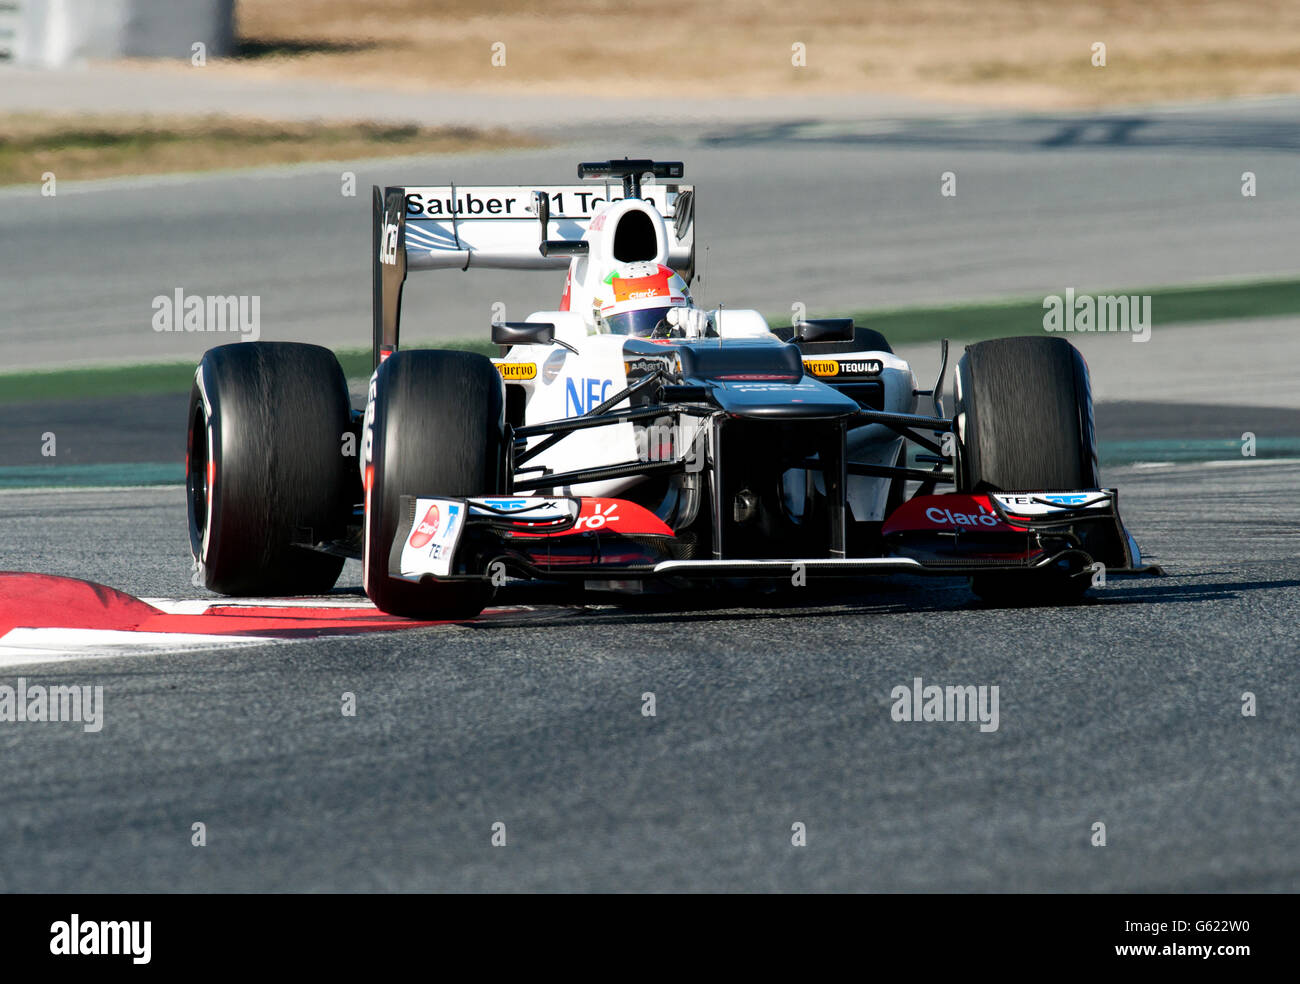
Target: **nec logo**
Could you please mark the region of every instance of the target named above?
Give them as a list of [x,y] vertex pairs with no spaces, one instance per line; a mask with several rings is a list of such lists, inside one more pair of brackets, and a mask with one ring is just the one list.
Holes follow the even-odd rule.
[[578,416],[586,414],[606,400],[614,382],[608,379],[587,378],[575,379],[571,378],[567,380],[566,393],[566,417]]

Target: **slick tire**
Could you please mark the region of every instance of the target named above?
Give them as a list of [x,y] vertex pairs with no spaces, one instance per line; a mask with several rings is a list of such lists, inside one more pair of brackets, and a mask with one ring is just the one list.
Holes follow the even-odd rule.
[[351,408],[345,377],[333,352],[318,346],[297,343],[249,342],[220,346],[205,353],[198,368],[189,404],[187,455],[187,509],[194,582],[222,594],[239,596],[313,594],[331,590],[342,570],[343,558],[301,546],[342,537],[357,488],[355,455],[348,457],[346,435],[351,427]]
[[466,619],[478,615],[491,599],[494,588],[487,581],[415,583],[388,575],[390,550],[399,525],[401,495],[464,497],[498,494],[504,486],[504,388],[497,370],[485,356],[462,352],[413,350],[397,352],[381,363],[370,384],[363,437],[366,501],[363,553],[365,591],[382,611],[402,616],[438,619]]
[[[1064,339],[1025,336],[984,341],[968,347],[956,369],[955,412],[958,432],[956,473],[958,491],[969,492],[1097,489],[1100,484],[1091,392],[1087,366],[1079,352]],[[1075,570],[1055,569],[972,576],[971,589],[984,600],[1009,604],[1040,604],[1078,600],[1090,586],[1089,578]]]

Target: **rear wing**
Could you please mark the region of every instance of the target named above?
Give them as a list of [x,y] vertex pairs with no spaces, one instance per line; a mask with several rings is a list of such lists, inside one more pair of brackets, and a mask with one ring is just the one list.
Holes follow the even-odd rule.
[[[402,290],[408,271],[481,268],[525,270],[565,269],[570,261],[568,255],[542,255],[542,241],[578,241],[584,235],[596,211],[607,202],[625,197],[622,184],[589,182],[581,185],[547,186],[431,186],[372,188],[372,223],[373,365],[398,348]],[[694,190],[690,184],[648,184],[639,196],[663,214],[670,232],[669,264],[690,282],[695,267]],[[544,194],[550,208],[544,234],[535,197]]]

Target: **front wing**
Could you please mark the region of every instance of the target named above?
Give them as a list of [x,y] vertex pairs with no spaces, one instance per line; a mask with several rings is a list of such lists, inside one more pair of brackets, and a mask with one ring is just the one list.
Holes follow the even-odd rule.
[[637,579],[668,577],[787,577],[798,564],[809,574],[849,576],[891,572],[948,575],[1035,570],[1065,564],[1078,571],[1102,565],[1108,574],[1160,573],[1158,566],[1145,564],[1137,545],[1119,519],[1117,491],[1108,489],[1082,492],[956,493],[916,496],[891,513],[883,525],[879,554],[835,559],[810,549],[809,556],[748,559],[696,558],[694,541],[679,537],[650,511],[628,500],[585,497],[541,496],[465,498],[402,496],[402,517],[390,551],[390,575],[414,582],[514,577],[551,580],[565,577]]

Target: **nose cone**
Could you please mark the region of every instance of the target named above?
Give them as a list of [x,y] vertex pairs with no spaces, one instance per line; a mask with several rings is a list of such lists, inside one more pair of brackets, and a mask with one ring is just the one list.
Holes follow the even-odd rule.
[[722,409],[736,416],[765,419],[835,419],[852,417],[860,411],[857,402],[832,388],[811,378],[806,377],[796,382],[773,380],[716,380],[712,399]]

